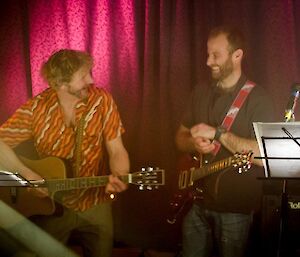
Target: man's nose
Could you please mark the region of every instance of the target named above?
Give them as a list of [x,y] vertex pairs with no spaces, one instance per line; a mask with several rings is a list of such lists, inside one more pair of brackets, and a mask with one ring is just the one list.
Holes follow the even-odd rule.
[[88,84],[93,84],[94,82],[93,78],[90,74],[88,77],[87,75],[86,82]]
[[206,64],[207,66],[211,66],[213,62],[212,59],[212,57],[208,56],[207,59]]

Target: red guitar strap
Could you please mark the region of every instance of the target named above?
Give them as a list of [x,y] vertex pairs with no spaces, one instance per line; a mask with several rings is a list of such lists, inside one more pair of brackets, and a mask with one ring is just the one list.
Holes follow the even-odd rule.
[[[255,86],[255,83],[251,81],[247,80],[245,84],[240,90],[232,104],[223,121],[221,126],[225,128],[228,132],[230,130],[233,123],[240,109],[251,91]],[[217,140],[212,141],[216,146],[213,152],[211,153],[215,156],[216,156],[220,149],[221,145]]]

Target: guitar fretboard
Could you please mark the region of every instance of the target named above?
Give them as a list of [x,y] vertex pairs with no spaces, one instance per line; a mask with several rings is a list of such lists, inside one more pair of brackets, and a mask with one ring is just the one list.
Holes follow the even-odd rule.
[[[55,179],[47,180],[45,184],[45,185],[51,193],[52,192],[68,190],[86,188],[92,187],[105,186],[108,182],[108,176],[96,176],[94,177],[85,177],[75,178],[59,179]],[[121,176],[119,178],[125,183],[129,183],[130,178],[131,174],[127,175]]]
[[226,168],[231,166],[232,164],[232,157],[227,157],[229,158],[223,159],[221,160],[205,166],[194,170],[192,173],[192,181],[194,181],[200,179],[204,177],[212,174]]

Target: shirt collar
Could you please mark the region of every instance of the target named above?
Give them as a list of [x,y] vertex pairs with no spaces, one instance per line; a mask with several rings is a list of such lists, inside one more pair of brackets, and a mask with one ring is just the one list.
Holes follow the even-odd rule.
[[246,83],[247,79],[246,77],[243,73],[237,82],[232,88],[232,90],[228,90],[228,91],[222,89],[217,86],[218,85],[216,81],[213,85],[215,94],[216,93],[221,94],[225,94],[236,95],[237,93],[243,86]]

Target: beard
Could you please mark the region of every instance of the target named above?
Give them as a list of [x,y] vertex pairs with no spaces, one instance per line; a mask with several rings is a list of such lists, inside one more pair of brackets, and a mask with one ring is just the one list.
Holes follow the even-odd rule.
[[[233,70],[233,64],[231,59],[229,57],[224,64],[220,66],[218,65],[214,65],[218,67],[219,67],[219,71],[215,72],[216,71],[211,70],[211,75],[213,80],[220,81],[224,80],[225,79],[231,74],[232,74]],[[213,65],[212,69],[214,67]]]
[[74,96],[81,100],[82,100],[88,97],[88,87],[86,87],[80,90],[75,90],[77,91],[70,89],[72,88],[68,88],[68,92],[69,94]]

